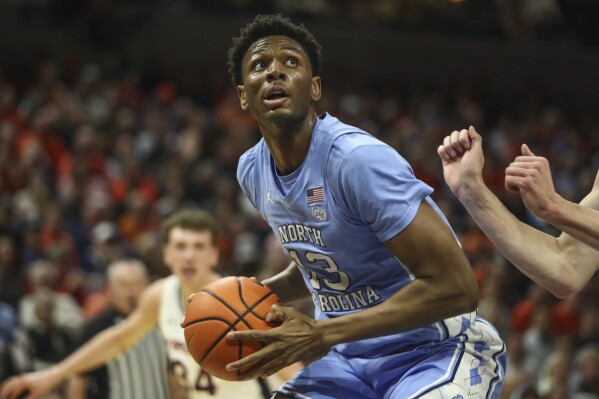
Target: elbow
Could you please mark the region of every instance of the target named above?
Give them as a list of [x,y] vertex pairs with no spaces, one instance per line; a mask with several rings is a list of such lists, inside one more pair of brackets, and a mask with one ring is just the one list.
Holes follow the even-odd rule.
[[573,280],[565,279],[565,281],[556,281],[555,286],[550,287],[546,287],[554,296],[560,299],[564,299],[573,296],[583,288],[585,284]]
[[468,284],[466,288],[463,291],[463,313],[467,313],[475,311],[478,307],[479,303],[479,291],[478,286],[474,277],[472,283]]
[[576,262],[569,260],[561,263],[558,269],[559,273],[550,276],[544,280],[547,283],[542,285],[543,281],[537,282],[553,294],[556,298],[564,299],[572,296],[579,292],[586,284],[589,280],[578,270]]
[[465,281],[453,281],[452,283],[445,285],[448,289],[443,297],[443,300],[447,306],[446,308],[451,314],[446,317],[452,317],[457,315],[476,311],[479,303],[479,288],[473,276],[472,279],[468,279]]
[[473,275],[467,278],[463,281],[455,283],[454,287],[459,288],[454,292],[453,299],[459,309],[456,309],[459,314],[473,312],[478,308],[479,302],[479,290],[477,282]]

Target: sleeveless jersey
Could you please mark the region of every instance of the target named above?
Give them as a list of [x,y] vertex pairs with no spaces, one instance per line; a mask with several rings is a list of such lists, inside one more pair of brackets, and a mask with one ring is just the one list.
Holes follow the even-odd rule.
[[175,275],[171,275],[164,280],[160,304],[159,321],[160,328],[166,342],[169,361],[174,372],[184,377],[191,389],[190,399],[230,399],[234,398],[255,399],[264,399],[270,397],[265,386],[260,384],[257,380],[240,382],[222,380],[214,377],[203,371],[188,352],[183,331],[180,325],[184,315],[184,310],[181,301],[181,291],[179,279]]
[[[263,139],[240,158],[237,175],[240,185],[248,198],[268,223],[290,257],[299,265],[306,285],[311,292],[317,319],[331,318],[361,310],[381,303],[414,279],[413,275],[382,243],[400,233],[413,219],[422,201],[428,201],[447,224],[446,218],[429,197],[433,190],[415,177],[407,161],[392,148],[369,134],[355,127],[347,125],[326,113],[317,118],[308,153],[300,168],[288,176],[278,176],[273,158]],[[373,356],[409,346],[435,342],[460,334],[473,322],[476,314],[472,312],[403,333],[340,344],[335,349],[349,355]]]

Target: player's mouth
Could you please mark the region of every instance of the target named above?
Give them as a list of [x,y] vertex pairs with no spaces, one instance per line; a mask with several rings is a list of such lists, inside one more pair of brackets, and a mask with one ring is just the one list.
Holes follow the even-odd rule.
[[197,271],[195,268],[191,268],[187,267],[182,269],[182,277],[188,280],[191,279],[193,279],[197,273]]
[[281,87],[276,86],[268,89],[267,90],[263,99],[264,104],[270,107],[278,107],[282,105],[288,98],[288,94],[285,89]]

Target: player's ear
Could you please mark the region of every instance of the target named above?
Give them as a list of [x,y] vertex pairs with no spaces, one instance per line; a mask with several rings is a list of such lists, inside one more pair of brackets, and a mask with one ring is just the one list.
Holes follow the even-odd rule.
[[311,90],[311,98],[314,102],[320,100],[321,96],[321,80],[319,76],[314,76],[316,77],[312,77]]
[[238,85],[237,88],[238,95],[240,100],[240,103],[242,110],[247,111],[248,107],[248,104],[247,97],[245,89],[243,85]]

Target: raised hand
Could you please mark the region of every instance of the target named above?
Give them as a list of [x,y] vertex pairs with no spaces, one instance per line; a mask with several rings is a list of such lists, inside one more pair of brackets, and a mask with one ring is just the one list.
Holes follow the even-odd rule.
[[450,135],[445,137],[442,144],[438,147],[437,151],[442,161],[444,176],[446,182],[454,194],[457,195],[462,187],[467,184],[482,182],[482,171],[484,163],[484,158],[482,150],[482,138],[471,125],[468,130],[454,131]]
[[562,199],[555,191],[549,164],[547,158],[536,156],[524,143],[521,148],[522,155],[517,157],[506,169],[506,173],[505,186],[507,190],[514,192],[519,192],[526,207],[537,216],[543,219],[547,220],[552,208]]

